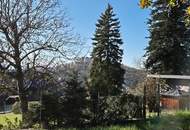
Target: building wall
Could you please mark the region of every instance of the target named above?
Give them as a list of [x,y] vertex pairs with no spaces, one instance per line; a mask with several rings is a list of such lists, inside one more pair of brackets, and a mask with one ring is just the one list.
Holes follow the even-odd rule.
[[0,113],[8,113],[12,111],[12,105],[4,105],[0,106]]
[[181,110],[190,110],[190,96],[184,96],[180,98],[180,100],[179,105]]
[[166,97],[161,97],[160,102],[161,102],[161,106],[163,109],[167,109],[182,110],[190,110],[190,96],[173,97],[168,97],[164,96]]
[[161,107],[164,109],[176,109],[174,110],[179,109],[179,99],[178,98],[166,97],[161,97]]

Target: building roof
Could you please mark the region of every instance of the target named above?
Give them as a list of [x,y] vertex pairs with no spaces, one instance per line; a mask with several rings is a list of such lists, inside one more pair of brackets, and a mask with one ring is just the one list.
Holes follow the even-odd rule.
[[178,89],[173,89],[168,91],[162,92],[161,91],[160,95],[165,96],[169,96],[176,97],[181,96],[181,95]]
[[188,75],[164,75],[152,74],[148,74],[147,76],[148,78],[152,78],[165,79],[177,79],[190,80],[190,76]]
[[6,101],[13,99],[17,99],[15,100],[19,99],[19,95],[11,95],[13,96],[8,96],[6,99]]
[[172,97],[185,96],[190,95],[190,86],[176,85],[177,86],[173,87],[174,88],[167,91],[162,91],[160,94],[164,96],[174,96]]
[[7,97],[5,101],[6,101],[7,104],[13,104],[17,101],[19,101],[19,95],[13,95],[8,97]]

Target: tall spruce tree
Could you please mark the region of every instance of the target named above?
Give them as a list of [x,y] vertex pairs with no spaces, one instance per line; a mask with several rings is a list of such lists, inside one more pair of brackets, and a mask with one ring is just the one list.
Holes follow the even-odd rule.
[[124,82],[124,77],[123,77],[125,72],[121,65],[122,59],[123,51],[120,47],[123,43],[121,38],[120,35],[119,29],[120,27],[118,18],[115,18],[115,15],[113,11],[113,8],[108,3],[108,6],[106,10],[100,17],[96,26],[97,27],[94,36],[93,41],[94,49],[93,47],[92,58],[92,64],[90,72],[91,86],[92,90],[97,94],[98,92],[99,96],[102,96],[116,95],[119,94],[122,90],[122,86]]
[[178,3],[182,6],[176,6],[171,8],[169,12],[168,13],[168,8],[166,3],[165,5],[165,0],[158,0],[153,3],[152,8],[151,15],[151,19],[149,19],[148,26],[149,24],[150,39],[148,47],[146,48],[146,52],[145,57],[146,55],[147,59],[145,63],[145,67],[152,73],[167,74],[187,74],[189,70],[187,63],[188,65],[189,56],[188,58],[190,40],[189,35],[189,30],[186,28],[184,20],[185,9],[188,5],[184,3]]

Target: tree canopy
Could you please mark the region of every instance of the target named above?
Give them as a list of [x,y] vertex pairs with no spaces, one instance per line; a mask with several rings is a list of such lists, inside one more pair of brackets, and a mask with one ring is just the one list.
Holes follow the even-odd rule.
[[187,74],[187,73],[189,66],[187,61],[189,60],[189,45],[190,41],[189,36],[189,30],[185,25],[184,19],[183,17],[185,13],[184,9],[188,6],[186,3],[181,3],[180,6],[173,7],[168,13],[167,8],[167,7],[164,2],[165,1],[159,0],[161,1],[155,1],[152,5],[151,18],[148,23],[149,27],[150,36],[149,39],[150,39],[148,47],[146,48],[146,52],[145,56],[147,57],[145,64],[145,67],[153,73],[166,74]]
[[[186,4],[184,3],[188,4],[189,2],[189,0],[166,0],[162,1],[167,5],[168,10],[170,10],[170,9],[181,5],[179,4],[182,3]],[[149,8],[152,4],[153,3],[156,1],[152,0],[140,0],[139,2],[139,6],[144,9],[145,8]],[[188,6],[184,9],[186,10],[184,16],[186,20],[185,21],[187,26],[189,26],[190,24],[190,6]],[[160,0],[155,0],[158,1]]]

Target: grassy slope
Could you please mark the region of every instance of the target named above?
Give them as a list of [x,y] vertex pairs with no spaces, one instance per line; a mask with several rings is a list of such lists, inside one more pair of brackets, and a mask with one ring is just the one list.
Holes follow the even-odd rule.
[[16,121],[15,120],[16,117],[18,120],[21,120],[21,115],[19,114],[7,113],[9,114],[0,114],[0,124],[5,125],[6,125],[6,118],[10,120],[12,122]]

